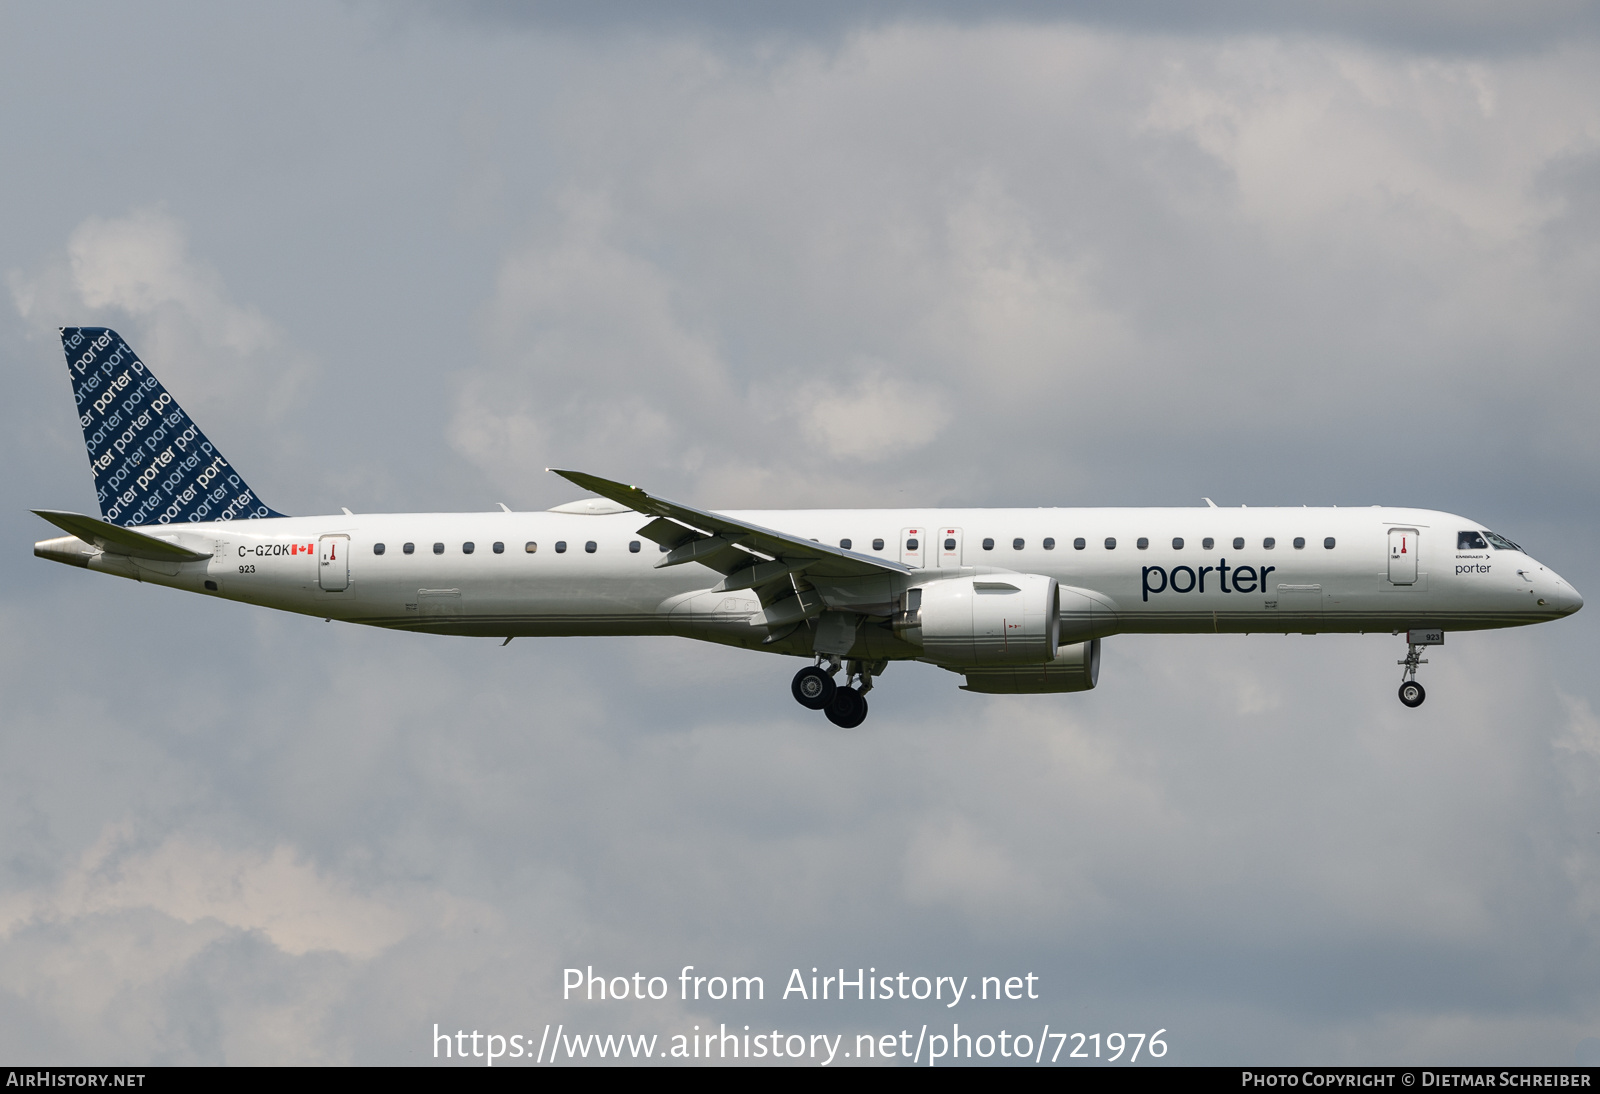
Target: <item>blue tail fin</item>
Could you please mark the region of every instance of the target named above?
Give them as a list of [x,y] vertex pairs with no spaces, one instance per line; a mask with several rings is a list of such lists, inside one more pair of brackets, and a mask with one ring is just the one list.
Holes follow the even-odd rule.
[[81,327],[60,329],[103,518],[119,526],[277,517],[284,515],[265,506],[120,337],[108,328]]

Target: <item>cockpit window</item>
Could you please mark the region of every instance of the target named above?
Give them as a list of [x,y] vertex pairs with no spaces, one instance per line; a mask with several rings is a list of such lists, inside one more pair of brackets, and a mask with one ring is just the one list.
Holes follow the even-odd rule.
[[1458,532],[1458,539],[1457,550],[1486,550],[1488,546],[1483,537],[1477,531],[1467,530]]
[[1483,535],[1495,549],[1522,551],[1521,547],[1508,539],[1491,531],[1483,530]]

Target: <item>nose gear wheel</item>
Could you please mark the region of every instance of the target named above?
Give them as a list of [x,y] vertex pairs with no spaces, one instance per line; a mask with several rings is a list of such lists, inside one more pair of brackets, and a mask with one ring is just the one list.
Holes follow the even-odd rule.
[[1429,662],[1420,656],[1423,646],[1408,642],[1408,653],[1405,659],[1396,662],[1403,667],[1402,682],[1399,688],[1399,700],[1409,708],[1419,707],[1425,701],[1426,693],[1422,685],[1415,679],[1418,667]]

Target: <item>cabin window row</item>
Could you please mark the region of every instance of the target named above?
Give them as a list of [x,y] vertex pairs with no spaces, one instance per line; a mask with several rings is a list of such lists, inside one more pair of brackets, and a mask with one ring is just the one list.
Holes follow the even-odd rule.
[[[465,541],[460,546],[461,553],[469,555],[476,552],[475,541]],[[1026,540],[1020,536],[1011,540],[1011,549],[1019,551],[1026,549]],[[1056,538],[1044,537],[1040,545],[1046,552],[1056,548]],[[1266,537],[1261,542],[1262,549],[1271,550],[1277,547],[1276,537]],[[906,551],[920,550],[920,539],[912,537],[906,540]],[[1184,537],[1174,537],[1171,541],[1172,550],[1184,550],[1186,543]],[[982,550],[991,551],[997,546],[994,538],[986,537],[981,542]],[[1232,546],[1236,551],[1246,549],[1245,537],[1233,537]],[[591,554],[598,553],[598,543],[592,540],[584,542],[584,551]],[[1307,541],[1304,537],[1294,537],[1291,544],[1295,550],[1305,549]],[[1147,550],[1151,546],[1148,537],[1140,537],[1135,542],[1136,549]],[[1202,549],[1208,551],[1215,549],[1215,539],[1206,536],[1201,542]],[[494,554],[503,554],[507,548],[504,542],[496,541],[490,546]],[[1084,550],[1088,545],[1084,536],[1073,539],[1073,549]],[[555,553],[567,553],[568,541],[559,540],[554,543]],[[630,553],[639,553],[643,547],[639,540],[631,540],[627,548]],[[1104,545],[1105,550],[1116,550],[1117,537],[1105,537]],[[872,541],[872,551],[882,552],[886,541],[878,537]],[[434,542],[431,551],[440,556],[447,550],[444,542]],[[406,541],[400,550],[407,555],[415,553],[416,543]],[[956,550],[957,542],[953,537],[944,539],[943,548],[948,551]],[[373,544],[373,553],[380,556],[386,553],[386,543],[378,542]],[[525,553],[532,554],[538,551],[537,541],[527,541],[524,546]],[[1324,537],[1323,548],[1331,550],[1336,547],[1336,538]],[[839,541],[840,549],[852,550],[853,539],[844,538]],[[660,551],[665,553],[669,549],[666,545],[658,545]]]
[[[467,555],[475,553],[477,546],[474,541],[464,541],[460,546],[461,553]],[[564,539],[554,542],[554,551],[559,554],[568,552],[568,543]],[[493,554],[503,554],[507,548],[503,541],[496,541],[490,546]],[[599,550],[597,542],[591,540],[584,543],[583,548],[586,553],[593,554]],[[637,554],[642,550],[642,543],[638,540],[633,540],[628,543],[628,552]],[[436,542],[431,545],[434,555],[443,555],[446,551],[446,543]],[[374,542],[373,553],[380,556],[386,553],[387,548],[385,542]],[[524,546],[524,553],[533,554],[538,551],[538,543],[534,541],[527,541]],[[416,543],[406,542],[401,547],[402,553],[408,555],[414,554],[416,550]],[[664,552],[668,549],[663,545],[660,550]]]
[[[1277,547],[1276,537],[1265,537],[1261,542],[1262,549],[1271,550]],[[1052,537],[1045,537],[1041,542],[1042,548],[1047,551],[1056,549],[1056,540]],[[995,539],[987,537],[981,541],[982,550],[991,551],[997,546]],[[1019,537],[1011,541],[1011,548],[1019,551],[1026,549],[1026,539]],[[1184,550],[1186,542],[1183,537],[1174,537],[1171,542],[1172,550]],[[1140,537],[1135,542],[1136,549],[1147,550],[1151,546],[1148,537]],[[1293,537],[1292,547],[1297,550],[1304,549],[1307,543],[1306,537]],[[913,537],[906,540],[906,551],[917,551],[921,541]],[[1201,542],[1202,549],[1209,551],[1215,549],[1215,539],[1206,536]],[[1243,550],[1247,546],[1244,537],[1235,537],[1232,541],[1233,550]],[[1074,550],[1085,550],[1088,544],[1086,538],[1078,537],[1073,540]],[[1105,537],[1104,548],[1112,551],[1117,548],[1117,537]],[[1322,544],[1325,549],[1332,550],[1336,545],[1336,537],[1325,537]],[[946,551],[955,551],[957,541],[953,538],[946,538],[943,545]],[[850,540],[843,540],[840,545],[848,549]]]

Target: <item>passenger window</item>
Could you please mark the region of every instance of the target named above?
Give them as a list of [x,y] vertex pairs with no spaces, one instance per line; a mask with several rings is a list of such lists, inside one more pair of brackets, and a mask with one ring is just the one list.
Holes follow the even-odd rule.
[[995,541],[991,538],[986,538],[982,540],[982,549],[986,551],[990,551],[994,549]]
[[944,550],[949,551],[954,551],[956,548],[956,541],[952,538],[947,538],[944,542]]
[[906,539],[906,551],[917,551],[919,548],[919,540],[914,537]]
[[566,541],[557,541],[555,544],[554,549],[556,553],[565,553],[567,549],[567,545]]
[[464,554],[472,554],[475,549],[475,543],[468,541],[463,543],[462,550]]
[[1233,548],[1236,550],[1242,550],[1245,546],[1245,540],[1241,537],[1236,537],[1233,541]]
[[1107,537],[1104,542],[1105,549],[1110,550],[1115,550],[1117,540],[1113,537]]
[[1336,541],[1334,537],[1326,537],[1324,540],[1324,547],[1329,550],[1334,549],[1336,545]]
[[629,542],[629,553],[639,553],[641,549],[641,543],[637,539]]
[[505,544],[501,541],[497,541],[493,543],[492,548],[493,552],[497,554],[503,554],[505,549]]
[[537,543],[534,541],[529,541],[525,543],[525,553],[532,554],[537,552]]
[[1212,537],[1205,537],[1202,541],[1202,549],[1208,551],[1214,550],[1215,542]]
[[1149,541],[1147,537],[1139,537],[1136,542],[1136,548],[1139,550],[1146,550],[1149,546]]
[[839,548],[846,550],[850,550],[852,547],[852,539],[848,538],[844,538],[839,541]]
[[884,540],[880,538],[877,538],[872,541],[872,551],[882,551],[885,545]]
[[1274,549],[1276,541],[1274,537],[1266,537],[1263,541],[1263,548],[1269,550]]
[[1295,537],[1293,540],[1293,547],[1297,550],[1304,549],[1306,541],[1305,541],[1304,537]]
[[587,541],[585,544],[585,552],[591,554],[595,553],[597,549],[597,545],[596,541]]
[[1488,544],[1478,532],[1469,530],[1458,532],[1458,550],[1488,550]]
[[1055,550],[1056,542],[1053,537],[1045,537],[1042,542],[1042,546],[1044,550]]
[[1024,548],[1025,540],[1021,538],[1015,538],[1012,545],[1014,550],[1021,550]]
[[414,543],[410,542],[406,542],[403,546],[402,550],[404,554],[409,555],[413,554],[415,549]]
[[1176,551],[1184,548],[1185,540],[1181,537],[1175,537],[1172,541],[1172,549]]
[[1084,550],[1086,547],[1086,539],[1079,537],[1074,539],[1073,545],[1075,550]]
[[437,555],[443,555],[446,546],[441,542],[436,542],[433,546],[433,553]]
[[385,544],[381,542],[373,544],[373,553],[380,556],[384,554],[386,549]]

